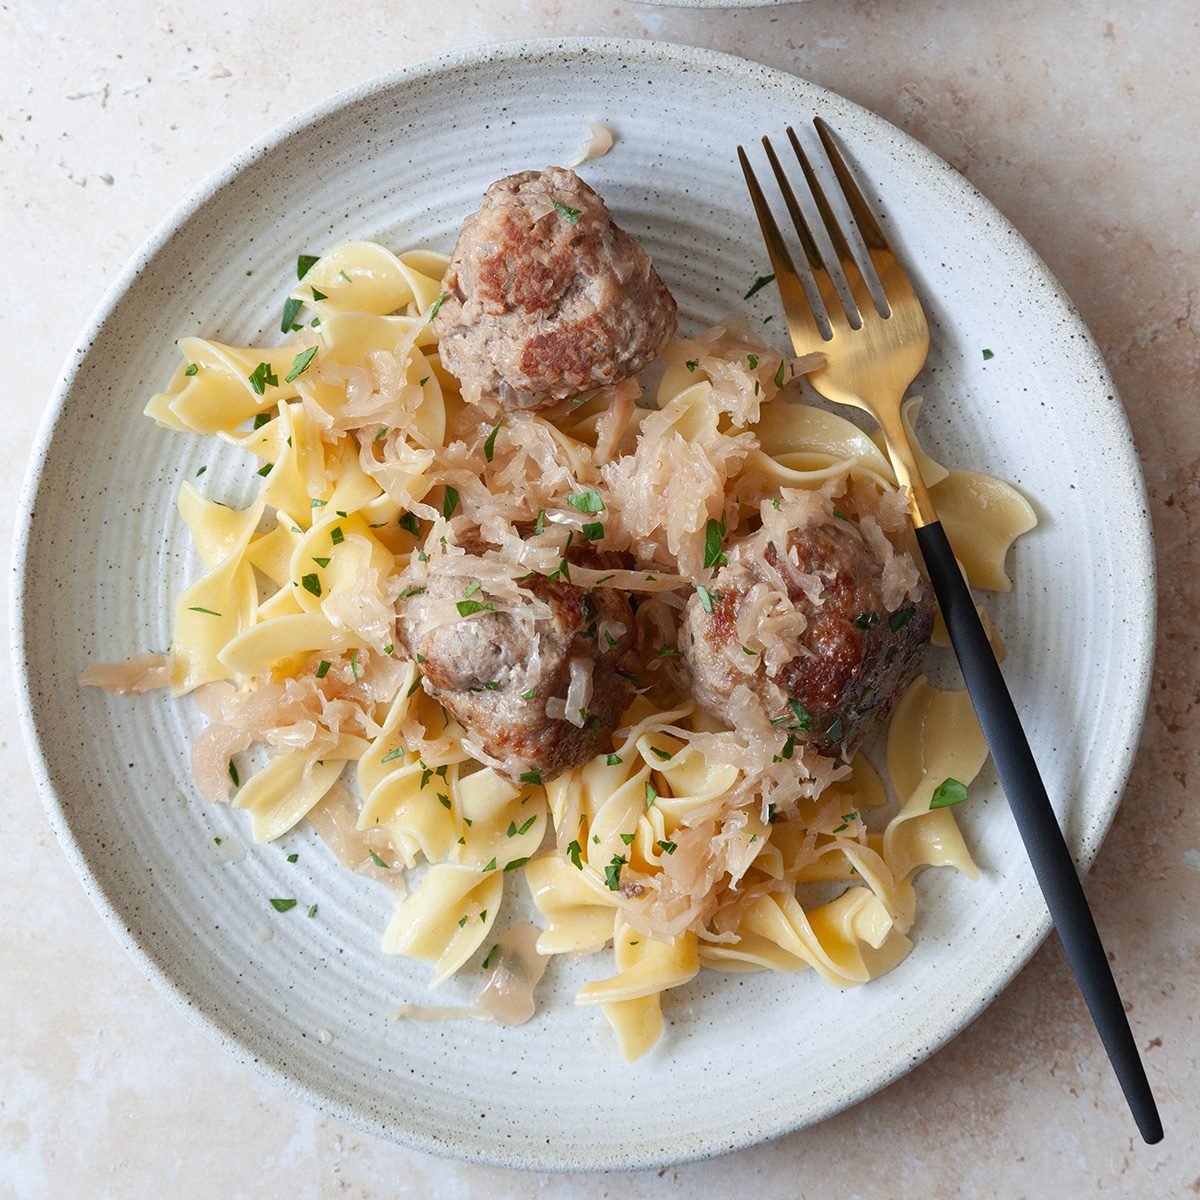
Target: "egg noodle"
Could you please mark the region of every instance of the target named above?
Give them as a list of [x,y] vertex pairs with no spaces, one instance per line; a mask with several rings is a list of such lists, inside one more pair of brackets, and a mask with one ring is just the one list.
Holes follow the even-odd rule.
[[[612,965],[578,991],[577,1004],[600,1006],[627,1061],[645,1053],[661,1035],[663,995],[707,967],[724,971],[812,969],[834,987],[858,985],[892,968],[911,950],[915,873],[930,865],[978,876],[951,809],[984,764],[987,752],[967,695],[915,680],[894,710],[885,742],[888,789],[863,753],[847,764],[808,752],[781,727],[726,729],[690,700],[676,646],[682,599],[713,573],[714,539],[772,520],[787,524],[849,496],[899,550],[913,546],[895,476],[878,443],[846,419],[799,401],[795,378],[821,361],[786,359],[733,324],[669,346],[653,401],[631,381],[544,413],[505,414],[460,389],[439,362],[431,324],[447,259],[425,251],[399,254],[362,241],[304,260],[284,317],[285,345],[249,349],[184,337],[180,367],[145,409],[164,428],[214,436],[260,461],[258,495],[246,509],[228,508],[185,481],[177,502],[205,569],[177,600],[171,653],[89,668],[82,681],[126,692],[162,686],[193,695],[210,722],[192,749],[201,794],[246,810],[256,842],[275,840],[308,817],[346,865],[393,885],[397,898],[382,950],[428,961],[435,987],[471,961],[496,969],[497,928],[506,897],[526,883],[540,916],[539,955],[598,953],[612,943]],[[639,594],[636,693],[609,748],[544,784],[535,770],[512,782],[486,762],[467,731],[421,688],[420,667],[395,643],[395,608],[431,568],[481,541],[489,547],[478,597],[504,609],[521,574],[557,572],[584,588],[607,583]],[[1010,486],[982,474],[946,469],[922,455],[924,474],[971,585],[1007,591],[1006,550],[1035,521],[1030,507]],[[630,553],[620,570],[568,564],[563,539]],[[251,772],[245,754],[266,747],[266,764]],[[403,871],[422,867],[408,891]]]

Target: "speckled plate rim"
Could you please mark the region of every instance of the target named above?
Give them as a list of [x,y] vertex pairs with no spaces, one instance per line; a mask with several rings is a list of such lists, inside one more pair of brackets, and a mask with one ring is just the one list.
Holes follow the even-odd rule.
[[[19,513],[31,512],[40,493],[47,456],[87,351],[145,265],[173,235],[243,170],[303,131],[343,109],[395,87],[468,67],[501,67],[534,54],[570,56],[585,51],[596,60],[703,69],[734,81],[768,81],[778,88],[795,87],[803,104],[814,94],[831,110],[864,115],[928,172],[928,186],[965,197],[990,220],[994,241],[1015,267],[1062,308],[1076,335],[1062,343],[1062,355],[1077,364],[1080,378],[1091,378],[1097,414],[1103,414],[1109,460],[1126,489],[1124,511],[1142,515],[1124,531],[1133,587],[1125,613],[1135,654],[1137,701],[1124,743],[1110,756],[1090,818],[1075,827],[1078,866],[1089,868],[1112,822],[1132,766],[1149,697],[1156,617],[1155,559],[1144,482],[1129,423],[1098,348],[1076,308],[1040,257],[999,211],[937,155],[882,118],[835,93],[793,75],[738,56],[676,43],[604,38],[552,38],[498,43],[426,60],[353,85],[292,118],[238,154],[190,193],[158,224],[103,295],[69,353],[39,428],[21,492]],[[515,1155],[502,1161],[464,1142],[451,1147],[370,1119],[352,1105],[342,1105],[293,1080],[283,1065],[257,1057],[231,1029],[195,1005],[180,984],[153,959],[122,920],[118,905],[101,886],[54,790],[25,665],[28,651],[25,609],[38,599],[26,594],[28,542],[26,521],[16,520],[14,536],[12,653],[19,715],[35,781],[51,825],[87,896],[141,972],[216,1044],[296,1098],[363,1131],[438,1156],[521,1169],[603,1170],[604,1163],[534,1160]],[[690,1144],[669,1158],[629,1156],[620,1167],[632,1171],[697,1160],[751,1146],[821,1121],[870,1096],[901,1077],[956,1036],[986,1008],[1025,965],[1050,931],[1050,916],[1043,910],[1018,952],[997,956],[993,973],[972,1004],[947,1017],[939,1035],[923,1045],[921,1054],[878,1065],[864,1076],[854,1095],[802,1116],[784,1113],[749,1133],[730,1130],[730,1138]]]

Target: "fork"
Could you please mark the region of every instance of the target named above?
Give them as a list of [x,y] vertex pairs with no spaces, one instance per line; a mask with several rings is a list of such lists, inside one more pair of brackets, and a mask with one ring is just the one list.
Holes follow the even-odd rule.
[[806,378],[828,400],[865,410],[880,426],[899,482],[908,492],[916,537],[977,714],[1013,814],[1064,949],[1143,1139],[1153,1145],[1164,1137],[1160,1118],[1101,940],[1031,750],[970,593],[923,479],[900,412],[905,392],[925,364],[929,347],[928,326],[919,298],[870,209],[822,118],[813,121],[845,200],[857,226],[889,311],[881,313],[819,180],[792,127],[786,131],[809,193],[824,225],[849,298],[844,302],[797,200],[796,193],[768,137],[761,141],[809,268],[810,285],[820,304],[813,305],[743,147],[737,153],[766,244],[796,355],[824,352],[826,364]]

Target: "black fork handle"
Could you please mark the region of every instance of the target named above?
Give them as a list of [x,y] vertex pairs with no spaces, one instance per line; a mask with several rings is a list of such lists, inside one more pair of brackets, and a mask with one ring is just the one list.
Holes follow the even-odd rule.
[[1159,1142],[1164,1135],[1156,1104],[1089,906],[1001,671],[940,521],[916,528],[916,535],[960,666],[1012,812],[1063,947],[1143,1139],[1150,1145]]

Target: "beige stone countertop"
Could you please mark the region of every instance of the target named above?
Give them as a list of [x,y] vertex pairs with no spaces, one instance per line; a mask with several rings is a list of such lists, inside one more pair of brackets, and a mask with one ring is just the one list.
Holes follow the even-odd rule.
[[448,0],[424,6],[354,0],[324,7],[247,2],[238,4],[11,0],[0,6],[0,253],[7,285],[1,312],[4,545],[37,424],[72,340],[120,266],[171,206],[234,153],[294,113],[351,83],[453,48],[538,35],[610,34],[688,42],[752,57],[828,86],[894,121],[964,172],[1027,236],[1065,286],[1098,339],[1127,407],[1149,486],[1160,574],[1158,665],[1134,776],[1087,886],[1159,1098],[1168,1136],[1157,1148],[1140,1144],[1058,945],[1052,938],[1006,992],[950,1046],[880,1094],[817,1127],[712,1162],[630,1176],[535,1176],[443,1161],[371,1138],[290,1098],[218,1050],[136,971],[86,899],[42,814],[11,703],[0,718],[0,1197],[494,1197],[728,1197],[774,1198],[1192,1196],[1200,1194],[1200,1070],[1196,1061],[1200,981],[1200,812],[1189,786],[1198,786],[1200,422],[1197,401],[1200,239],[1196,126],[1200,105],[1200,6],[1192,0],[834,0],[734,11],[670,8],[612,0]]

